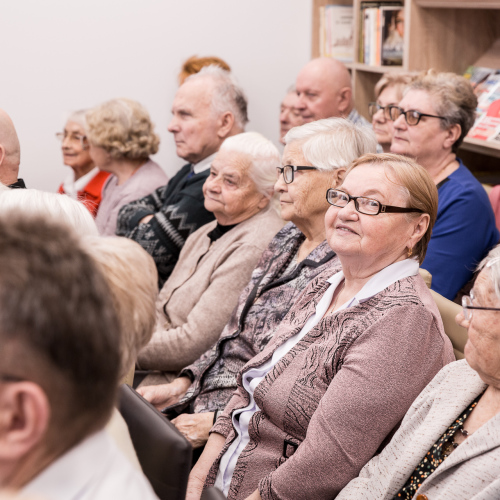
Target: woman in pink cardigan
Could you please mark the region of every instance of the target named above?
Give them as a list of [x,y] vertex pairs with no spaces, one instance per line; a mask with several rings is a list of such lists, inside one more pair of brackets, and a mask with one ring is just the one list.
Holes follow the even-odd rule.
[[445,335],[438,309],[417,270],[424,257],[437,211],[437,191],[429,175],[412,160],[394,155],[376,155],[368,154],[353,163],[340,189],[328,189],[326,195],[331,206],[325,217],[327,240],[341,261],[342,270],[332,276],[321,273],[306,288],[282,322],[268,346],[239,372],[237,391],[215,424],[204,452],[191,472],[187,500],[199,499],[204,485],[218,487],[231,499],[331,499],[352,479],[383,444],[397,426],[414,399],[439,370],[454,359],[451,343]]

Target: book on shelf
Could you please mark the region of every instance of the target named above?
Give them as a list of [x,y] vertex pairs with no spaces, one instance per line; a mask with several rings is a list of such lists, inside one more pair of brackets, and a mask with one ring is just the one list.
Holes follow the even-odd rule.
[[319,32],[320,40],[320,55],[323,57],[331,57],[347,63],[353,62],[354,56],[354,37],[353,10],[353,6],[331,5],[320,7],[320,28]]
[[404,35],[404,8],[401,2],[362,2],[360,6],[360,21],[359,60],[365,64],[374,66],[387,65],[403,65]]
[[500,145],[500,98],[491,103],[486,113],[483,114],[476,122],[473,127],[469,132],[467,138],[483,140],[489,142],[494,142]]

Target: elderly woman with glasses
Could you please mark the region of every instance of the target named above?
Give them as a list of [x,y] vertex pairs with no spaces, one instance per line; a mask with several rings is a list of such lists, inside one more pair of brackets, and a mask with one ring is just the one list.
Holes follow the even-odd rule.
[[439,313],[430,293],[418,272],[419,262],[423,260],[437,210],[437,191],[424,169],[411,160],[397,156],[368,154],[355,161],[339,188],[330,188],[326,194],[330,207],[325,218],[327,240],[341,262],[341,270],[332,275],[331,269],[319,274],[303,291],[276,330],[270,343],[239,372],[237,391],[215,424],[204,452],[191,473],[187,499],[199,499],[203,484],[217,486],[231,499],[332,499],[376,453],[399,423],[414,399],[442,367],[454,359],[451,343],[444,333]]
[[110,174],[109,172],[100,171],[90,156],[88,140],[85,134],[85,118],[86,110],[81,110],[72,113],[68,118],[63,131],[56,134],[56,137],[62,142],[62,151],[64,164],[72,168],[72,172],[70,174],[60,186],[58,192],[69,196],[83,203],[95,218],[102,198],[102,190],[103,186]]
[[369,113],[372,119],[372,124],[378,143],[381,147],[384,153],[390,152],[393,134],[393,123],[390,117],[389,108],[392,105],[397,105],[402,98],[404,89],[412,80],[416,78],[416,74],[408,73],[385,73],[376,85],[374,90],[376,99],[376,102],[369,103]]
[[459,290],[472,278],[472,271],[492,246],[497,244],[500,236],[495,224],[495,218],[485,190],[456,155],[458,148],[474,122],[477,100],[468,81],[463,77],[450,73],[437,73],[430,72],[409,83],[398,106],[390,106],[390,115],[395,124],[391,152],[411,157],[425,168],[438,188],[439,202],[437,219],[423,267],[432,274],[432,289],[453,301]]
[[101,236],[115,236],[118,213],[121,207],[150,193],[167,182],[168,178],[159,165],[149,158],[158,151],[159,138],[154,131],[154,126],[146,109],[138,101],[122,98],[108,101],[86,112],[86,128],[90,155],[95,164],[102,170],[112,174],[103,186],[101,206],[95,219]]
[[421,393],[410,408],[397,432],[382,453],[368,463],[361,472],[339,495],[337,499],[432,499],[436,498],[471,499],[500,498],[500,247],[496,246],[478,267],[481,271],[469,296],[463,296],[463,312],[457,315],[456,322],[468,329],[469,336],[465,349],[465,359],[447,365]]

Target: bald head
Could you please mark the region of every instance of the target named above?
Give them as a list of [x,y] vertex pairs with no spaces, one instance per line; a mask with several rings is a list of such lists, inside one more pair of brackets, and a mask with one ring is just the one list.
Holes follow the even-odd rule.
[[13,123],[9,116],[4,110],[0,109],[0,182],[7,185],[11,184],[17,181],[20,161],[20,146],[17,134]]
[[300,111],[305,122],[310,122],[325,118],[338,117],[347,117],[353,108],[351,80],[348,70],[341,62],[331,58],[318,58],[311,61],[302,68],[297,77],[296,86],[298,97],[298,102],[296,106]]

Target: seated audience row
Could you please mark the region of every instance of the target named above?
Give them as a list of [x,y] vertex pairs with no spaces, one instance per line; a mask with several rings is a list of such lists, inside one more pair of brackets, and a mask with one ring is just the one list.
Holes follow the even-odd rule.
[[209,175],[203,186],[205,209],[214,214],[216,220],[203,226],[188,237],[173,271],[160,293],[157,305],[157,323],[151,343],[138,356],[138,367],[145,369],[172,372],[169,378],[195,360],[215,343],[237,302],[240,293],[247,283],[258,260],[270,241],[282,226],[282,221],[277,212],[274,194],[276,171],[280,164],[280,156],[276,146],[255,131],[236,135],[225,140],[210,166]]
[[[222,412],[236,388],[236,377],[241,368],[262,350],[273,337],[274,331],[292,306],[297,296],[318,273],[327,270],[332,274],[339,266],[339,261],[325,239],[324,217],[329,206],[325,197],[325,189],[340,186],[347,167],[362,154],[376,151],[376,143],[373,133],[369,128],[356,126],[344,119],[329,119],[313,122],[292,130],[286,136],[287,143],[283,156],[284,167],[279,167],[275,189],[280,198],[282,219],[291,222],[276,235],[263,254],[246,289],[240,295],[237,308],[233,311],[216,344],[192,364],[181,371],[179,377],[172,383],[154,387],[143,387],[138,391],[158,408],[166,411],[178,428],[197,448],[204,445],[216,414]],[[306,169],[294,169],[296,165],[306,166]]]

